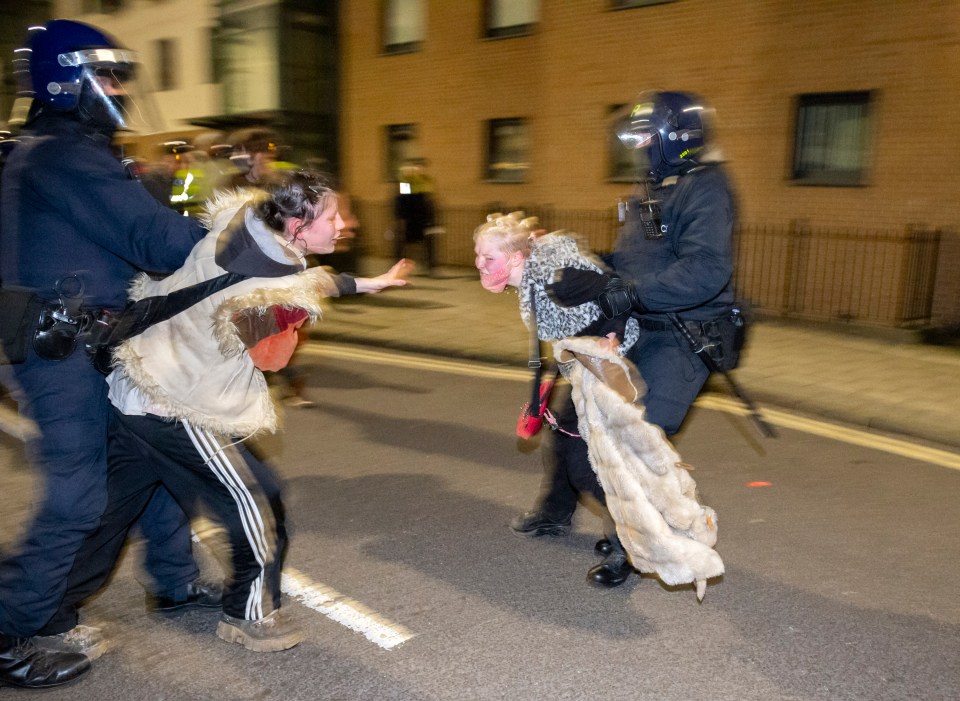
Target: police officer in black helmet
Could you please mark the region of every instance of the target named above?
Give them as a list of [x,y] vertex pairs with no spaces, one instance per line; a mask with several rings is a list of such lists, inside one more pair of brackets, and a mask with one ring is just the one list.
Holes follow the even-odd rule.
[[622,281],[614,281],[601,296],[608,315],[633,314],[647,333],[629,354],[649,386],[644,400],[648,420],[662,427],[669,437],[677,432],[710,372],[668,315],[674,314],[698,337],[715,322],[727,322],[734,308],[733,261],[734,195],[720,155],[709,138],[711,112],[699,96],[680,92],[654,92],[641,94],[628,116],[619,123],[618,136],[626,145],[645,150],[651,167],[645,196],[629,201],[625,223],[615,247],[613,266]]
[[[126,302],[128,282],[140,270],[162,273],[175,270],[205,232],[198,223],[162,206],[136,181],[129,179],[111,149],[112,136],[144,111],[145,104],[134,105],[130,82],[135,76],[135,56],[99,30],[75,21],[53,20],[27,38],[28,74],[33,98],[23,134],[5,163],[0,191],[0,276],[4,285],[27,288],[43,299],[47,311],[62,313],[48,329],[31,330],[32,342],[24,361],[11,367],[21,412],[39,427],[39,438],[31,442],[28,453],[44,482],[44,496],[22,543],[0,563],[0,685],[40,688],[67,683],[88,669],[85,641],[69,637],[75,621],[51,621],[63,596],[78,547],[97,525],[107,499],[108,386],[79,345],[70,344],[71,321],[98,310],[120,310]],[[140,522],[148,541],[147,567],[157,582],[153,608],[199,605],[219,606],[220,592],[196,585],[198,571],[191,554],[189,526],[182,512],[165,492],[159,492]]]
[[[711,112],[700,97],[689,93],[656,91],[643,93],[614,118],[614,131],[624,146],[644,151],[650,169],[640,177],[637,194],[622,207],[623,223],[611,260],[615,276],[566,268],[551,292],[560,303],[573,305],[596,299],[608,319],[633,315],[638,320],[642,336],[626,355],[639,369],[648,391],[643,399],[647,421],[660,426],[669,437],[678,431],[711,371],[676,325],[678,321],[698,341],[711,342],[727,324],[741,323],[734,313],[732,234],[735,214],[734,199],[728,177],[708,132]],[[589,582],[608,587],[621,585],[632,570],[621,545],[614,540],[596,545],[606,558],[588,573]],[[577,498],[565,486],[570,481],[557,479],[544,499],[543,513],[572,513]],[[567,441],[566,456],[560,456],[569,471],[586,474],[590,471],[583,442]],[[532,525],[545,529],[542,518]],[[735,350],[727,347],[728,361]]]

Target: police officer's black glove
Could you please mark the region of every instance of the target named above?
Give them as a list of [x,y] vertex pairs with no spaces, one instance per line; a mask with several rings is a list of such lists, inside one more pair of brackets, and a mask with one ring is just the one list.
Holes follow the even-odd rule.
[[559,270],[556,275],[556,282],[546,285],[546,290],[553,300],[561,306],[570,307],[596,301],[598,297],[606,288],[611,278],[606,274],[591,270],[568,267]]
[[642,312],[647,310],[638,298],[632,284],[618,277],[611,277],[606,287],[598,296],[596,300],[600,307],[602,313],[606,319],[612,319],[629,313],[634,310]]

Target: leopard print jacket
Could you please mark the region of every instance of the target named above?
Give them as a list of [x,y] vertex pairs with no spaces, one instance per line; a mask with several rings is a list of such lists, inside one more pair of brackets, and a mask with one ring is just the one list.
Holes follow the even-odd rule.
[[[534,240],[530,254],[526,260],[519,288],[519,304],[521,317],[526,327],[531,328],[531,285],[534,291],[538,338],[544,342],[574,336],[601,316],[599,305],[594,301],[571,307],[559,306],[547,293],[546,286],[554,281],[558,270],[568,267],[603,272],[608,272],[601,260],[581,249],[579,238],[571,233],[560,231],[544,235]],[[636,320],[632,318],[627,321],[626,330],[619,349],[621,356],[633,345],[639,336],[639,327]]]

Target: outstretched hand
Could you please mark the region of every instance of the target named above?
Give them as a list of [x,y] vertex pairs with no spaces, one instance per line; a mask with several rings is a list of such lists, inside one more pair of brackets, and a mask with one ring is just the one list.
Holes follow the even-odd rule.
[[367,278],[359,277],[355,278],[358,293],[376,293],[388,287],[405,286],[408,282],[406,277],[410,275],[415,267],[415,263],[412,260],[404,258],[395,263],[386,273],[372,278]]

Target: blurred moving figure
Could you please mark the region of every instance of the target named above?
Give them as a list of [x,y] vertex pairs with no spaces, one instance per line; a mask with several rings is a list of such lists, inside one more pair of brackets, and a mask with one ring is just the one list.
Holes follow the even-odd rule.
[[435,237],[436,211],[433,178],[426,172],[424,160],[407,162],[400,170],[398,190],[394,202],[395,226],[394,230],[395,256],[401,258],[408,254],[408,244],[423,245],[425,252],[427,274],[433,275],[436,271],[436,245]]
[[223,596],[223,612],[216,632],[220,638],[258,652],[275,652],[295,646],[304,639],[301,631],[281,614],[280,576],[287,542],[280,482],[274,471],[245,448],[245,438],[277,429],[276,413],[261,371],[281,369],[289,360],[297,344],[297,328],[320,314],[323,297],[372,292],[405,284],[406,262],[402,261],[378,278],[333,276],[321,268],[307,268],[306,253],[331,253],[343,224],[329,180],[317,173],[299,171],[274,179],[261,191],[246,190],[223,194],[208,210],[210,233],[194,248],[182,269],[159,281],[144,275],[134,282],[132,295],[137,300],[227,279],[227,283],[186,309],[122,343],[114,354],[115,368],[108,378],[118,437],[111,442],[110,500],[96,532],[85,542],[72,572],[63,608],[72,607],[99,589],[110,573],[131,522],[158,484],[164,484],[190,514],[207,507],[228,530],[233,572]]
[[157,148],[157,155],[146,167],[139,177],[144,186],[152,196],[167,207],[172,207],[171,196],[173,191],[177,172],[184,168],[184,156],[192,147],[187,141],[178,139],[162,143]]
[[[508,285],[518,289],[521,316],[532,333],[535,328],[539,341],[554,341],[574,336],[596,336],[609,338],[621,355],[633,346],[639,335],[637,321],[625,318],[605,319],[595,301],[590,299],[569,307],[559,305],[550,294],[556,276],[564,271],[581,271],[595,276],[606,270],[601,261],[584,253],[574,236],[561,231],[539,236],[537,218],[524,218],[521,211],[509,215],[491,214],[474,234],[476,262],[484,289],[499,293]],[[586,443],[578,434],[578,417],[567,387],[553,403],[561,407],[556,418],[556,431],[552,431],[543,458],[545,476],[537,507],[511,521],[511,529],[520,536],[565,536],[570,532],[572,516],[581,494],[590,495],[602,506],[607,505],[604,492],[589,462]],[[606,515],[604,522],[605,538],[597,545],[609,560],[591,571],[591,581],[611,588],[625,582],[632,569],[618,540],[612,520]]]
[[[33,99],[21,139],[3,169],[0,233],[0,274],[4,285],[30,289],[44,301],[43,318],[28,329],[30,345],[24,362],[12,366],[20,412],[36,424],[41,436],[28,445],[29,455],[44,479],[44,496],[19,548],[0,563],[0,684],[30,688],[55,686],[73,680],[89,668],[90,640],[70,629],[46,628],[64,595],[67,578],[81,543],[97,526],[107,499],[107,441],[111,426],[106,383],[76,342],[80,326],[101,310],[121,310],[126,304],[128,282],[138,271],[169,272],[177,268],[205,231],[201,225],[162,206],[137,182],[130,179],[110,149],[115,130],[128,127],[148,109],[135,94],[136,56],[98,29],[69,20],[55,20],[30,34],[28,74]],[[164,604],[219,606],[220,591],[196,586],[197,568],[192,559],[189,526],[183,513],[165,491],[158,491],[140,524],[148,538],[147,566],[157,581],[156,599]]]
[[293,169],[296,165],[285,160],[281,157],[284,150],[278,134],[271,129],[256,127],[238,131],[231,135],[230,141],[233,145],[233,151],[230,159],[237,171],[228,179],[226,185],[230,187],[258,187],[267,183],[276,173]]

